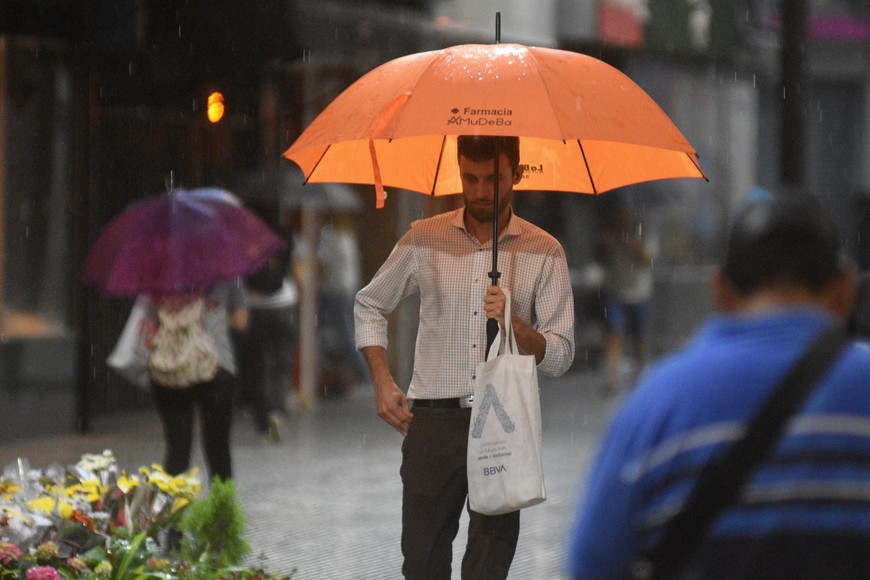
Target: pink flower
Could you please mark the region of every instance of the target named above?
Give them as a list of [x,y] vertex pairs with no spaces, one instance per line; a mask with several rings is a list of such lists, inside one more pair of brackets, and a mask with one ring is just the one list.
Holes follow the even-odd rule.
[[15,544],[8,542],[0,541],[0,565],[9,566],[14,564],[21,559],[22,553],[19,547]]
[[63,580],[55,568],[48,566],[39,566],[28,569],[26,573],[26,580]]

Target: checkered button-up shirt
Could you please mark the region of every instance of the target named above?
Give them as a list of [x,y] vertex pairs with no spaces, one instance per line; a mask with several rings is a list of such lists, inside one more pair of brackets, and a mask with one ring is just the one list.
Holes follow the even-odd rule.
[[[355,303],[356,347],[387,346],[388,338],[386,315],[393,311],[402,299],[416,293],[420,295],[419,326],[416,345],[414,371],[408,390],[409,397],[425,399],[463,397],[473,393],[476,365],[484,359],[486,347],[486,321],[483,298],[490,282],[488,274],[492,266],[492,242],[482,244],[465,229],[462,208],[413,223],[368,285],[358,292]],[[558,241],[545,231],[513,214],[499,239],[499,284],[512,292],[512,316],[531,325],[546,338],[546,353],[537,370],[546,375],[559,376],[571,366],[574,354],[574,309],[565,253]]]

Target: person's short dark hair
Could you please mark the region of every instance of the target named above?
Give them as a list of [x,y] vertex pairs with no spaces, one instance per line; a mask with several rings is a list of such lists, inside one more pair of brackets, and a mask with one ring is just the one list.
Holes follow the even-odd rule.
[[813,197],[796,196],[777,196],[750,203],[741,210],[732,226],[722,270],[725,276],[740,294],[746,295],[779,283],[796,284],[812,291],[820,290],[842,273],[841,240],[837,227],[818,202]]
[[519,166],[520,150],[518,137],[505,137],[470,135],[459,135],[457,139],[458,156],[463,156],[472,161],[478,163],[494,159],[497,153],[506,155],[511,166],[511,170],[514,174]]

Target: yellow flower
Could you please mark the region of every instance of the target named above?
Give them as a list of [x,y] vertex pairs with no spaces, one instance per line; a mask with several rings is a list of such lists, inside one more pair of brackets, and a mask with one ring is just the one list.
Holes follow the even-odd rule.
[[75,508],[71,503],[65,500],[61,499],[58,505],[58,512],[61,517],[65,519],[71,519]]
[[0,498],[7,500],[11,500],[21,489],[21,487],[13,482],[8,480],[2,480],[0,483]]
[[193,468],[187,472],[179,475],[173,478],[173,484],[175,488],[177,497],[183,497],[189,499],[194,499],[199,496],[201,489],[201,482],[198,476],[198,468]]
[[28,501],[26,505],[33,511],[44,513],[46,515],[50,515],[54,510],[56,503],[55,499],[50,496],[44,496]]
[[66,497],[78,497],[83,498],[89,503],[93,503],[100,499],[104,490],[101,489],[100,482],[95,480],[86,480],[74,485],[70,486],[65,489],[65,493]]
[[136,475],[131,476],[125,473],[124,473],[117,479],[117,486],[121,491],[125,495],[135,488],[141,483],[139,479]]
[[180,498],[176,499],[172,506],[170,513],[174,514],[179,510],[191,503],[189,500],[183,497],[178,497]]
[[156,485],[159,489],[168,493],[171,486],[172,478],[161,468],[159,469],[155,469],[148,474],[148,483],[152,485]]
[[195,498],[200,494],[201,484],[198,475],[199,470],[195,467],[182,474],[172,476],[168,474],[158,465],[153,465],[153,471],[149,474],[148,482],[158,487],[162,491],[174,497],[185,497],[191,499]]

